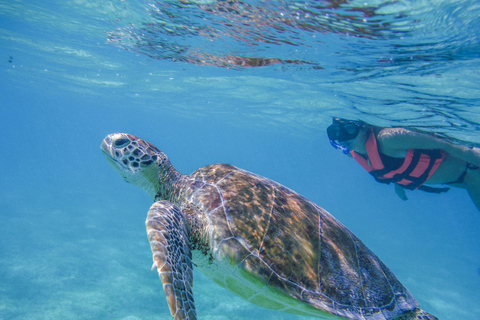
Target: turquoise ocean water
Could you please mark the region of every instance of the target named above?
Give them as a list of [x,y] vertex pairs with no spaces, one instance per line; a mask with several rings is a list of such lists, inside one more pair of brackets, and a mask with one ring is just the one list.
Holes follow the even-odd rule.
[[[433,132],[465,144],[480,146],[480,1],[254,1],[186,1],[0,0],[0,266],[0,319],[169,319],[169,312],[156,272],[150,271],[151,255],[145,232],[144,221],[151,202],[143,190],[124,182],[109,166],[98,149],[103,138],[111,132],[127,132],[146,139],[164,151],[178,170],[185,174],[209,163],[228,162],[282,183],[319,204],[340,220],[386,263],[426,310],[443,320],[480,319],[480,215],[464,190],[453,189],[442,196],[408,191],[409,201],[399,200],[391,186],[379,185],[351,159],[330,147],[325,131],[333,116],[359,119],[381,126],[403,126]],[[195,271],[194,291],[199,319],[308,319],[255,307],[217,286]]]

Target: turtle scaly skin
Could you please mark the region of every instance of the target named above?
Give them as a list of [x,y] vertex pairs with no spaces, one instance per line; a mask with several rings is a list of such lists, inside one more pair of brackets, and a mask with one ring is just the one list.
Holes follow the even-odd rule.
[[154,201],[146,220],[147,232],[153,255],[153,267],[158,271],[173,319],[197,319],[192,289],[192,264],[213,281],[250,302],[271,309],[325,319],[400,320],[437,319],[420,309],[416,300],[385,265],[350,231],[325,210],[297,193],[273,181],[227,164],[214,164],[198,169],[190,175],[182,175],[174,169],[166,155],[150,143],[131,135],[118,133],[107,136],[100,146],[110,163],[125,180],[144,188]]

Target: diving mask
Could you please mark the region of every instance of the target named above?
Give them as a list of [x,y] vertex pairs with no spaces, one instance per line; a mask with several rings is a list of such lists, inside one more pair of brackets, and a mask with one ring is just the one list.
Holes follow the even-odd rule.
[[334,123],[327,128],[327,134],[329,139],[334,141],[338,141],[340,142],[350,140],[356,138],[360,130],[360,126],[357,122],[353,121],[339,121],[334,118]]
[[341,143],[355,138],[359,135],[361,125],[355,121],[345,120],[338,118],[334,118],[332,123],[327,129],[327,134],[331,144],[335,148],[341,150],[344,154],[348,154],[350,151],[347,146]]

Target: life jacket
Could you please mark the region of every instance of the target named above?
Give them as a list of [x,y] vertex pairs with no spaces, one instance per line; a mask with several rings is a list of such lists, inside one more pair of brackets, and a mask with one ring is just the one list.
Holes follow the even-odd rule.
[[379,153],[377,145],[377,140],[372,129],[365,145],[367,151],[368,159],[352,150],[351,154],[356,161],[379,182],[388,184],[393,182],[404,188],[412,190],[418,189],[435,193],[446,192],[450,188],[438,188],[422,186],[433,174],[445,158],[445,151],[438,149],[429,150],[427,149],[409,149],[402,163],[398,167],[398,161],[389,161],[390,159],[394,160],[396,159]]

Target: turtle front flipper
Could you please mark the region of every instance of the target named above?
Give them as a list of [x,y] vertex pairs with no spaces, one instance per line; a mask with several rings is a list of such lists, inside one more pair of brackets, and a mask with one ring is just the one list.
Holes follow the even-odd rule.
[[147,233],[153,256],[153,264],[152,269],[156,268],[162,283],[172,317],[176,320],[193,320],[197,319],[192,289],[193,282],[192,265],[191,261],[192,257],[189,242],[189,234],[185,224],[185,219],[179,208],[167,201],[158,201],[153,204],[149,210],[146,222]]

